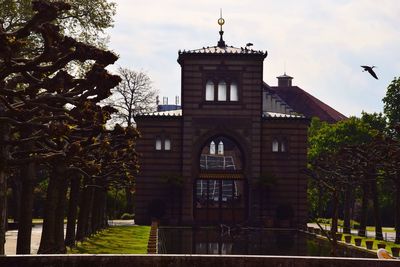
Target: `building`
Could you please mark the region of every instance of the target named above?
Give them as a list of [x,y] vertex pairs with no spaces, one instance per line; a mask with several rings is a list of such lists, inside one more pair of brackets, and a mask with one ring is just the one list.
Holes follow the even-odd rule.
[[243,223],[252,225],[263,224],[287,227],[305,223],[307,218],[307,179],[302,170],[306,168],[307,130],[311,117],[316,115],[329,122],[337,121],[346,117],[296,86],[292,86],[292,77],[285,75],[278,77],[278,86],[269,86],[263,82],[263,64],[268,52],[253,50],[248,46],[240,48],[226,45],[223,36],[222,26],[224,22],[222,18],[218,21],[221,27],[218,45],[194,50],[179,51],[178,62],[181,67],[181,109],[161,111],[136,117],[136,123],[142,137],[137,141],[137,151],[141,154],[140,171],[136,183],[136,202],[135,221],[140,224],[148,224],[152,218],[159,218],[163,224],[234,224]]

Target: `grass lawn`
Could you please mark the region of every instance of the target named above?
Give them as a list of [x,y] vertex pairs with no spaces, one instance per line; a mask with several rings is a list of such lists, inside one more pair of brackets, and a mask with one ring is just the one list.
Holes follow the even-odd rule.
[[150,231],[150,226],[115,226],[104,230],[93,236],[81,243],[78,243],[76,248],[67,251],[71,254],[147,254],[147,247]]
[[[351,244],[355,245],[354,237],[355,238],[360,238],[362,239],[361,243],[361,247],[367,248],[366,247],[365,241],[370,240],[370,241],[374,241],[372,250],[376,250],[378,249],[377,245],[379,244],[377,243],[382,243],[386,244],[386,249],[390,252],[391,247],[399,247],[399,245],[392,242],[386,241],[376,240],[373,238],[367,238],[354,235],[352,235],[352,237]],[[344,242],[344,235],[341,240],[338,240]]]

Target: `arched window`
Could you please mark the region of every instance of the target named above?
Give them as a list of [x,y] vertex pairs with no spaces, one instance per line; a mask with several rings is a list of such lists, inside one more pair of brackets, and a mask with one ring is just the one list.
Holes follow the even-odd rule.
[[224,145],[222,141],[220,141],[218,145],[218,155],[224,155]]
[[208,81],[206,85],[206,91],[205,100],[208,101],[214,101],[214,83],[212,81]]
[[277,139],[274,139],[272,142],[272,152],[279,152],[279,143]]
[[216,153],[216,149],[215,142],[213,141],[211,141],[210,146],[210,153],[211,155],[215,155]]
[[282,140],[281,143],[281,152],[286,152],[287,150],[286,144],[286,140]]
[[230,86],[230,101],[237,101],[239,100],[238,93],[238,87],[236,83],[234,82],[232,82]]
[[226,101],[227,99],[227,86],[225,82],[226,81],[220,81],[218,84],[218,101]]
[[168,138],[167,137],[164,141],[164,149],[167,150],[171,150],[171,140]]
[[157,150],[161,150],[162,148],[162,142],[160,137],[156,137],[155,148]]
[[224,136],[217,136],[205,143],[201,150],[200,161],[200,169],[203,170],[214,171],[212,170],[227,171],[237,171],[242,170],[242,154],[239,148],[235,142],[229,138]]

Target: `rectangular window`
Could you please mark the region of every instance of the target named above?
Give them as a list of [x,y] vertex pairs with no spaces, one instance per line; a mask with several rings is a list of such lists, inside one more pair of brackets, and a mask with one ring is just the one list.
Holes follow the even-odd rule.
[[164,145],[164,149],[167,150],[171,150],[171,143],[170,139],[166,138],[168,139],[165,139]]
[[272,141],[272,152],[279,152],[279,144],[278,139],[277,141],[276,139]]
[[236,83],[231,83],[230,88],[230,101],[236,101],[240,100],[238,98],[238,88]]
[[208,101],[214,101],[214,83],[210,81],[208,81],[206,85],[206,91],[205,100]]
[[218,101],[226,101],[227,99],[227,87],[225,82],[224,81],[220,81],[222,82],[219,82],[218,87]]
[[161,150],[162,149],[162,145],[161,138],[157,137],[156,139],[155,148],[157,150]]

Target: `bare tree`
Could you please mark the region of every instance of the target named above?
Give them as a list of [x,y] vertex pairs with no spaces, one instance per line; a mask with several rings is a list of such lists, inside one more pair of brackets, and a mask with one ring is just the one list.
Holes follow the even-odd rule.
[[118,113],[113,115],[115,120],[120,123],[129,126],[134,125],[134,117],[139,114],[154,112],[156,109],[156,97],[159,91],[152,87],[152,82],[149,76],[144,71],[136,71],[126,68],[118,67],[118,73],[122,79],[122,82],[112,90],[113,94],[108,100],[111,105],[118,109]]

